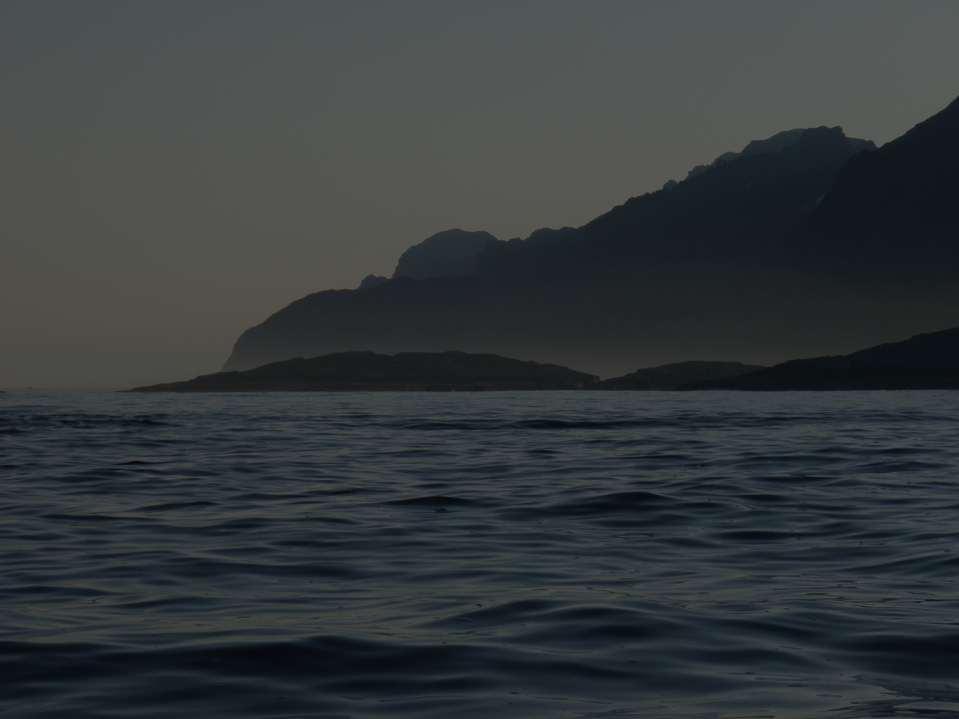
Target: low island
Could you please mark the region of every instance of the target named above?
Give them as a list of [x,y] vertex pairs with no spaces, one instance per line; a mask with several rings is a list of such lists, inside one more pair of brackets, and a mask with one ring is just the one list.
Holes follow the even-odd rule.
[[340,352],[307,359],[299,358],[276,362],[245,371],[229,371],[199,376],[191,380],[134,388],[132,392],[255,392],[278,391],[398,391],[659,390],[683,391],[715,389],[757,391],[823,390],[959,389],[959,327],[865,349],[852,354],[793,360],[769,367],[732,362],[690,361],[644,368],[623,376],[600,381],[597,376],[556,365],[520,360],[496,355],[454,351],[381,354],[369,351]]
[[453,351],[434,353],[406,352],[391,355],[362,351],[336,353],[307,359],[299,358],[272,363],[248,370],[223,372],[200,376],[190,380],[135,388],[133,392],[237,392],[290,391],[464,391],[581,389],[592,385],[599,380],[596,376],[555,365],[514,359],[491,354],[477,354]]

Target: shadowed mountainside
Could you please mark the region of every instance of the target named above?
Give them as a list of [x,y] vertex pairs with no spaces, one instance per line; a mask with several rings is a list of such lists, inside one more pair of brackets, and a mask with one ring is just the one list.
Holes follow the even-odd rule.
[[576,389],[592,384],[598,379],[594,376],[558,366],[524,361],[487,354],[469,354],[460,352],[380,354],[369,352],[345,352],[307,359],[297,358],[270,364],[243,372],[224,372],[202,376],[186,381],[135,388],[136,392],[290,391],[331,391],[514,390]]
[[701,383],[699,388],[719,388],[753,390],[845,390],[868,389],[959,389],[959,327],[937,332],[917,335],[903,341],[879,345],[846,355],[794,360],[733,379]]
[[598,389],[651,390],[671,390],[680,389],[691,384],[731,379],[764,369],[762,366],[743,364],[738,362],[688,361],[640,369],[630,374],[605,380],[596,385]]
[[513,355],[583,367],[600,374],[620,374],[639,364],[655,365],[709,352],[769,365],[792,356],[844,351],[951,324],[959,295],[954,278],[959,220],[951,205],[959,186],[955,148],[959,105],[955,104],[878,151],[867,141],[847,138],[840,128],[821,127],[780,133],[690,172],[685,180],[632,199],[579,228],[539,229],[526,239],[501,242],[486,233],[444,232],[405,252],[392,280],[366,283],[363,289],[318,292],[296,301],[240,335],[225,368],[244,369],[280,359],[361,348],[384,352],[456,349]]

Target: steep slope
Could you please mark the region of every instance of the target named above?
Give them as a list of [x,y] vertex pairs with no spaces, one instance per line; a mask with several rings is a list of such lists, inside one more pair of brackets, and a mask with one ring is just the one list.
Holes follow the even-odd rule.
[[707,383],[710,387],[755,390],[843,390],[866,389],[959,389],[959,327],[937,332],[918,335],[903,341],[876,346],[846,355],[795,360],[734,379]]
[[948,262],[948,270],[955,270],[959,255],[959,213],[955,210],[959,193],[959,102],[958,98],[942,111],[876,151],[854,157],[839,173],[836,183],[811,216],[809,226],[813,233],[807,244],[808,255],[820,262],[827,258],[846,268],[855,268],[866,258],[874,265],[884,265],[900,271],[906,266],[930,269]]

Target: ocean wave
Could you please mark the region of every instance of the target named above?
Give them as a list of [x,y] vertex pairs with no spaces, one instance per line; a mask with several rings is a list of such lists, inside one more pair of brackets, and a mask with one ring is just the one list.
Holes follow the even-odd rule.
[[739,395],[695,394],[591,394],[403,395],[298,396],[50,395],[0,406],[0,714],[19,717],[490,717],[706,717],[729,716],[942,717],[959,715],[959,638],[956,629],[955,475],[959,464],[952,395],[921,393]]

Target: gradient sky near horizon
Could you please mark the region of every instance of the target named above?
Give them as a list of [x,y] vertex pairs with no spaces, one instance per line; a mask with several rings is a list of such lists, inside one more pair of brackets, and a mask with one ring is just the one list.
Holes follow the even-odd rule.
[[353,286],[367,273],[388,274],[404,248],[443,228],[485,229],[503,238],[525,235],[540,226],[579,225],[623,200],[684,176],[690,167],[783,129],[827,124],[882,144],[943,107],[959,93],[959,3],[954,0],[659,1],[621,0],[403,0],[165,0],[153,2],[86,0],[2,0],[0,15],[0,387],[116,387],[183,378],[218,369],[238,334],[304,293]]

